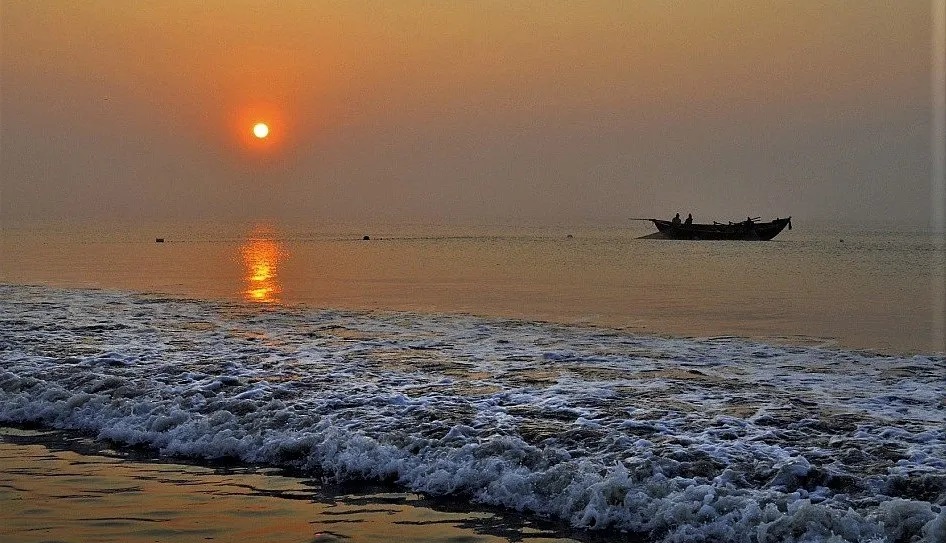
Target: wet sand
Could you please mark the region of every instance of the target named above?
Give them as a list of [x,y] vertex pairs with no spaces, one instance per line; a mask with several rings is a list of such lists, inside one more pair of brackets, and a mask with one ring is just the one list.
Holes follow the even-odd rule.
[[[508,513],[433,502],[418,494],[377,487],[337,487],[263,468],[190,465],[149,460],[146,453],[111,450],[91,440],[57,432],[0,428],[0,541],[13,543],[50,542],[223,542],[252,541],[304,543],[343,541],[372,542],[392,541],[495,543],[513,541],[548,543],[577,542],[554,525]],[[593,534],[582,541],[595,541]]]

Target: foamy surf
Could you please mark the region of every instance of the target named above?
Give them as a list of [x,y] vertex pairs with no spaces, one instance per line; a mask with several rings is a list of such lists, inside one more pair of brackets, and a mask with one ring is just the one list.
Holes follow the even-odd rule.
[[671,339],[637,336],[609,330],[458,316],[272,308],[145,295],[0,285],[0,421],[86,431],[122,443],[157,447],[163,454],[289,466],[334,479],[386,479],[432,495],[466,495],[477,501],[561,519],[577,527],[644,533],[660,541],[946,541],[946,360],[942,355],[893,357],[820,348],[770,345],[733,338]]

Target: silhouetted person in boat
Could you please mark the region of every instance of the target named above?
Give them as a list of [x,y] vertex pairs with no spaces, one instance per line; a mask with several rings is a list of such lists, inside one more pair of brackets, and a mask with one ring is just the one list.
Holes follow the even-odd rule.
[[688,212],[688,216],[684,222],[684,225],[692,225],[693,221],[692,214],[689,214]]
[[750,233],[754,232],[755,229],[753,219],[747,216],[747,220],[743,223],[745,232]]
[[672,226],[675,227],[679,226],[681,223],[681,221],[679,213],[676,213],[674,217],[671,222]]

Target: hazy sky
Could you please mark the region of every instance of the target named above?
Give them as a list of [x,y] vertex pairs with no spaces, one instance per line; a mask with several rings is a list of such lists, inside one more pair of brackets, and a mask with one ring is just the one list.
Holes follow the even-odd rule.
[[[930,3],[922,0],[882,1],[541,1],[367,2],[207,0],[0,0],[2,72],[0,82],[0,217],[6,224],[35,219],[219,219],[267,217],[308,220],[509,221],[608,221],[692,211],[699,219],[789,215],[805,219],[891,218],[926,223],[931,211]],[[251,141],[254,121],[270,123],[269,140]]]

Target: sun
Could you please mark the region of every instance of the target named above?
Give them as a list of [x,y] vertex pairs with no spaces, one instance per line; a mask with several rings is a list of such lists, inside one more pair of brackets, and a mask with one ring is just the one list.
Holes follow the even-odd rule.
[[253,132],[254,136],[260,139],[263,139],[267,137],[269,133],[269,128],[267,124],[263,123],[256,123],[253,127]]

